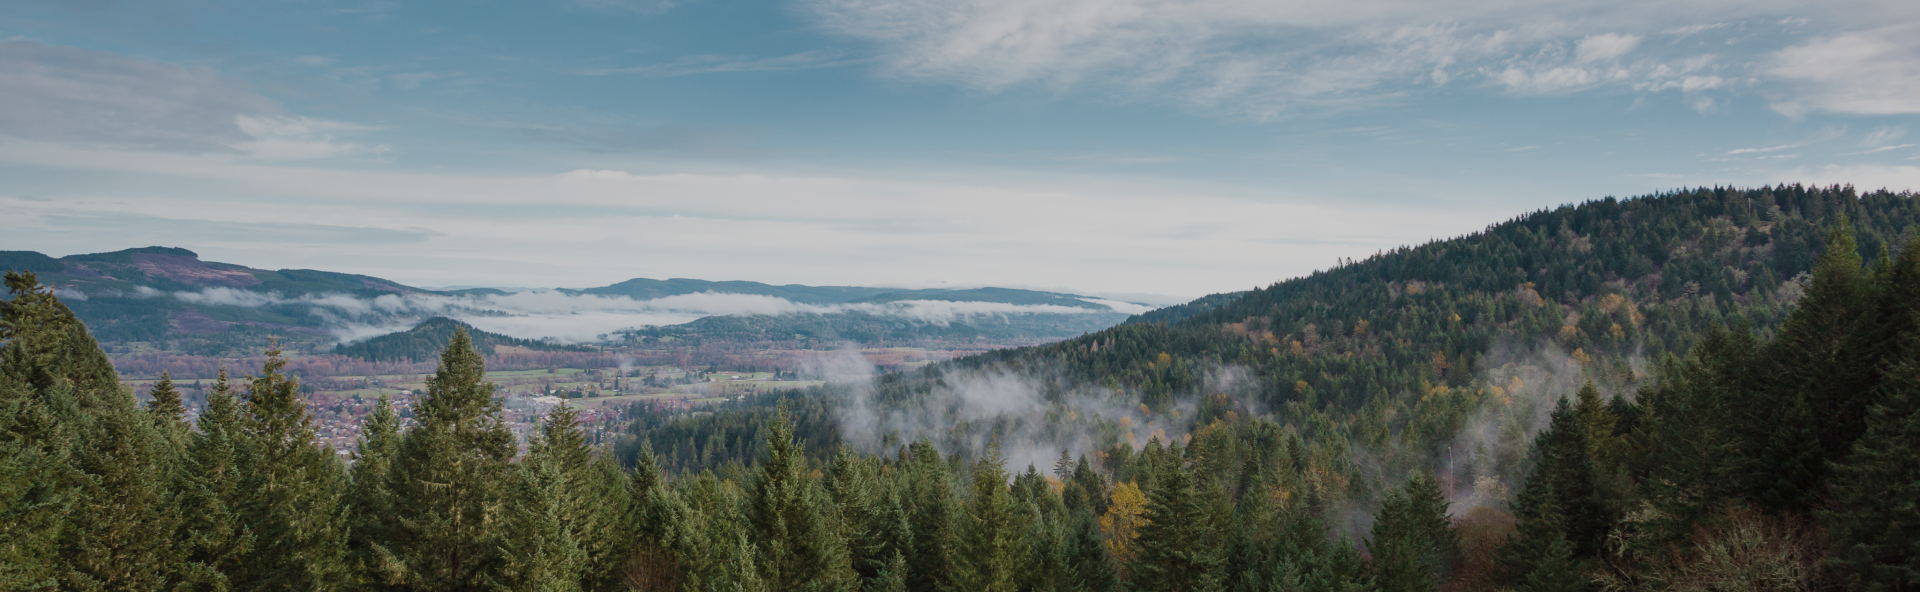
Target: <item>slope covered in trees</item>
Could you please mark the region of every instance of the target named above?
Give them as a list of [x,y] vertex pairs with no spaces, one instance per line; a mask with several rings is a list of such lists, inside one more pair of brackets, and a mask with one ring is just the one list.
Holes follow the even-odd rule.
[[468,335],[474,347],[484,355],[495,355],[499,345],[539,351],[595,351],[587,346],[560,344],[537,340],[520,339],[476,329],[465,323],[445,317],[432,317],[407,330],[383,335],[358,342],[336,346],[332,353],[362,360],[380,362],[421,362],[434,360],[461,331]]

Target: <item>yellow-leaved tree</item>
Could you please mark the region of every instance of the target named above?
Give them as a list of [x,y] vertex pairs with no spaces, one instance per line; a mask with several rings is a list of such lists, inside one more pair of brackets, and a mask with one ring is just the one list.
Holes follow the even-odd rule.
[[1124,581],[1133,550],[1133,542],[1139,535],[1139,529],[1149,522],[1144,516],[1146,509],[1146,497],[1133,481],[1115,484],[1112,492],[1109,510],[1098,520],[1100,528],[1107,537],[1106,544],[1111,555],[1120,569],[1120,578]]

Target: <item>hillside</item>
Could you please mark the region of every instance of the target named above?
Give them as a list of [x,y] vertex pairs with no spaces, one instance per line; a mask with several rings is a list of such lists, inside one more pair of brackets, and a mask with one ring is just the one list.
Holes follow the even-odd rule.
[[383,335],[355,343],[336,346],[331,353],[368,361],[381,362],[422,362],[434,360],[452,339],[457,330],[465,328],[471,339],[474,347],[484,355],[494,355],[499,347],[506,346],[539,351],[596,351],[590,347],[549,343],[544,341],[520,339],[481,330],[459,321],[444,317],[433,317],[421,322],[410,329]]
[[[794,440],[835,474],[850,463],[876,463],[911,472],[942,461],[990,477],[1041,482],[1047,466],[1065,489],[1033,498],[1114,520],[1113,509],[1142,492],[1156,518],[1178,524],[1141,536],[1220,563],[1189,566],[1204,577],[1243,576],[1246,583],[1318,581],[1308,589],[1364,589],[1403,577],[1405,590],[1582,589],[1596,580],[1616,589],[1667,589],[1662,584],[1711,577],[1726,583],[1785,577],[1783,590],[1860,589],[1902,580],[1883,566],[1920,567],[1906,533],[1920,525],[1910,508],[1920,455],[1920,262],[1920,200],[1911,194],[1784,186],[1749,190],[1697,189],[1624,200],[1602,200],[1532,213],[1467,236],[1386,252],[1350,265],[1136,317],[1128,324],[1052,344],[994,352],[861,382],[766,398],[710,415],[640,409],[620,451],[628,459],[686,474],[791,454],[756,437],[786,409]],[[1157,565],[1136,554],[1129,565]]]
[[[1068,403],[1135,410],[1132,422],[1153,422],[1170,434],[1191,433],[1230,409],[1267,416],[1310,440],[1374,450],[1408,464],[1435,454],[1485,455],[1487,474],[1514,477],[1525,463],[1525,437],[1544,417],[1546,403],[1591,380],[1609,394],[1632,395],[1665,356],[1684,356],[1705,334],[1739,324],[1769,336],[1808,289],[1808,274],[1836,217],[1849,216],[1863,254],[1891,248],[1920,220],[1920,205],[1910,194],[1857,194],[1850,188],[1784,186],[1751,190],[1701,189],[1622,200],[1612,198],[1527,214],[1464,237],[1404,248],[1250,292],[1215,296],[1137,316],[1127,324],[1047,345],[1002,350],[877,380],[870,404],[915,418],[939,408],[973,375],[1012,372],[1036,401],[1035,414]],[[973,429],[1016,435],[1031,446],[1102,450],[1124,440],[1125,430],[1038,422],[1014,429],[990,417],[976,417]],[[982,440],[965,426],[942,434],[909,427],[877,441],[896,442],[927,434],[957,449]],[[753,450],[723,457],[656,442],[663,454],[694,465],[752,458]],[[1482,450],[1462,449],[1453,440],[1471,425],[1505,426],[1507,437],[1472,439]],[[1207,394],[1226,394],[1232,405],[1207,404]],[[1090,441],[1060,447],[1063,432]],[[826,405],[850,395],[827,393]]]
[[107,343],[150,343],[163,349],[200,354],[238,354],[257,349],[274,336],[296,351],[332,341],[330,316],[316,313],[316,305],[303,299],[340,295],[364,300],[387,295],[441,294],[376,277],[305,269],[266,270],[202,260],[191,250],[166,247],[150,247],[54,258],[32,251],[0,251],[0,268],[35,272],[40,282],[60,290],[69,305],[100,341]]

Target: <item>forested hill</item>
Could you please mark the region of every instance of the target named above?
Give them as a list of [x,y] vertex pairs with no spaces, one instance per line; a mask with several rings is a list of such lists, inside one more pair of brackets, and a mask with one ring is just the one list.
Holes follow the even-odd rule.
[[1630,293],[1665,301],[1707,293],[1724,302],[1746,301],[1809,269],[1819,253],[1827,225],[1838,215],[1850,215],[1862,250],[1874,254],[1895,243],[1920,216],[1920,207],[1905,194],[1873,193],[1858,196],[1852,189],[1783,186],[1753,190],[1722,188],[1689,190],[1625,200],[1612,198],[1532,213],[1468,236],[1380,253],[1361,262],[1247,292],[1217,295],[1139,315],[1128,322],[1171,322],[1191,318],[1198,323],[1240,322],[1251,317],[1305,317],[1301,302],[1346,309],[1354,313],[1393,308],[1393,298],[1406,288],[1423,289],[1425,284],[1457,294],[1501,292],[1528,283],[1543,298],[1569,304],[1603,293]]
[[480,330],[462,322],[444,317],[431,317],[408,330],[383,335],[355,343],[337,345],[332,353],[369,361],[420,362],[434,360],[453,338],[457,330],[465,329],[471,337],[474,347],[484,355],[495,355],[500,345],[540,351],[593,351],[590,347],[552,343],[544,341],[521,339]]
[[[1680,356],[1713,329],[1744,324],[1768,335],[1806,292],[1809,272],[1834,221],[1846,215],[1864,254],[1894,245],[1920,218],[1920,204],[1910,194],[1859,193],[1848,187],[1777,186],[1754,189],[1701,188],[1623,200],[1611,198],[1529,214],[1468,236],[1378,254],[1364,261],[1236,295],[1221,295],[1135,317],[1134,322],[1054,344],[996,351],[915,372],[880,377],[876,399],[882,405],[918,409],[953,393],[956,374],[1002,369],[1029,377],[1048,404],[1067,404],[1077,392],[1098,389],[1103,404],[1137,405],[1175,434],[1198,427],[1228,408],[1194,415],[1195,401],[1208,392],[1230,392],[1247,407],[1299,428],[1302,437],[1363,447],[1404,446],[1428,454],[1444,449],[1494,401],[1508,428],[1524,436],[1545,412],[1536,401],[1551,401],[1590,380],[1607,392],[1628,395],[1652,378],[1652,365],[1667,354]],[[1524,439],[1514,436],[1486,451],[1489,474],[1515,475],[1524,461]],[[977,440],[964,429],[931,435],[952,448]],[[753,451],[714,455],[686,445],[693,458],[749,460]],[[1121,432],[1106,429],[1093,448],[1115,445]]]
[[[1236,296],[1222,295],[1063,342],[987,353],[911,371],[694,414],[635,406],[633,429],[617,449],[629,463],[679,474],[689,491],[725,490],[712,480],[755,484],[754,462],[792,475],[798,450],[820,459],[826,491],[900,499],[860,507],[873,525],[908,523],[908,573],[969,573],[986,560],[939,572],[944,548],[992,556],[992,545],[945,547],[942,527],[1028,540],[1011,574],[1117,574],[1132,590],[1905,590],[1920,584],[1920,517],[1911,502],[1920,492],[1920,247],[1920,205],[1913,194],[1781,186],[1746,190],[1715,188],[1591,202],[1531,214],[1465,237],[1406,248]],[[971,492],[948,487],[942,465]],[[1078,589],[1115,590],[1111,580]]]

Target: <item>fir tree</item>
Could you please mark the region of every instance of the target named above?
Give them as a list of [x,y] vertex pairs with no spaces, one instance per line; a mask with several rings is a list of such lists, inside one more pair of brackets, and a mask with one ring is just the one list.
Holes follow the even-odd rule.
[[[6,518],[20,520],[20,527],[6,527],[0,538],[17,547],[0,553],[20,559],[19,567],[0,568],[0,579],[44,583],[46,575],[57,577],[61,588],[108,590],[149,589],[164,586],[177,561],[171,539],[176,517],[167,484],[174,453],[163,434],[140,408],[131,391],[120,385],[117,372],[86,328],[52,292],[39,286],[33,274],[9,273],[4,277],[12,297],[0,310],[0,339],[6,340],[0,370],[0,437],[11,477],[0,481],[0,500],[6,500]],[[61,511],[57,519],[44,512]]]
[[1089,508],[1071,511],[1065,555],[1074,589],[1083,592],[1110,592],[1119,588],[1118,575],[1112,560],[1106,551],[1105,543],[1101,537],[1096,517]]
[[77,491],[77,479],[70,457],[73,447],[72,426],[61,418],[71,416],[74,396],[70,382],[55,380],[45,364],[58,356],[54,347],[63,325],[75,323],[48,288],[41,287],[32,273],[8,272],[4,279],[12,298],[0,302],[0,383],[0,588],[25,590],[55,587],[63,566],[58,542],[67,528],[67,517]]
[[510,460],[515,452],[514,438],[500,418],[501,403],[493,397],[494,385],[484,381],[484,360],[464,330],[458,330],[442,355],[436,374],[428,381],[427,397],[416,405],[415,426],[403,435],[388,482],[397,506],[403,509],[387,545],[405,571],[407,587],[417,590],[456,590],[482,586],[499,564],[498,539],[504,505],[504,487],[510,478]]
[[947,591],[956,577],[957,529],[958,503],[955,499],[949,472],[939,453],[929,442],[922,440],[913,443],[903,450],[905,502],[911,529],[912,552],[908,554],[909,568],[906,575],[909,589],[919,591]]
[[1447,503],[1435,480],[1425,473],[1414,476],[1404,488],[1387,497],[1373,525],[1369,545],[1376,584],[1384,592],[1409,592],[1433,590],[1444,582],[1457,544],[1446,513]]
[[155,426],[165,437],[170,448],[170,453],[176,455],[183,454],[192,428],[186,421],[186,408],[181,394],[171,379],[169,372],[163,371],[160,380],[156,382],[149,394],[150,399],[146,409]]
[[277,346],[268,350],[262,373],[252,378],[240,425],[246,454],[238,470],[240,488],[234,507],[243,525],[253,536],[250,552],[228,574],[233,588],[252,590],[329,590],[344,585],[346,573],[346,512],[343,496],[347,488],[345,469],[330,448],[314,445],[314,427],[301,398],[298,381],[282,373],[286,362]]
[[957,554],[956,589],[986,592],[1010,592],[1015,589],[1016,564],[1025,553],[1017,539],[1021,528],[1007,486],[1008,477],[997,447],[990,447],[972,469],[971,497],[966,507]]
[[[1834,501],[1820,517],[1835,541],[1828,561],[1850,590],[1893,591],[1920,589],[1920,362],[1909,360],[1893,365],[1882,385],[1882,402],[1873,409],[1865,435],[1857,440],[1848,461],[1833,468]],[[1920,333],[1906,338],[1920,343]]]
[[771,590],[832,591],[848,590],[858,585],[847,554],[846,543],[837,530],[831,511],[831,502],[823,488],[809,477],[803,447],[795,441],[785,406],[776,413],[768,434],[768,454],[762,465],[762,475],[753,492],[749,516],[758,550],[755,562],[762,580]]
[[577,412],[564,404],[549,414],[541,432],[529,443],[527,456],[516,466],[515,484],[510,493],[506,532],[500,539],[503,562],[498,586],[508,591],[581,591],[581,581],[591,567],[591,559],[579,536],[582,499],[581,477],[586,468],[584,454],[584,440],[575,426]]
[[349,545],[354,566],[364,580],[391,585],[403,582],[405,574],[396,557],[383,543],[392,540],[398,512],[392,492],[389,488],[392,467],[400,444],[400,419],[394,411],[390,397],[383,393],[362,423],[362,430],[350,475],[350,487],[347,498],[351,520]]
[[1867,288],[1850,222],[1843,215],[1834,225],[1823,255],[1813,269],[1813,283],[1763,353],[1764,365],[1755,369],[1763,374],[1763,387],[1735,410],[1739,413],[1728,471],[1747,499],[1773,511],[1804,512],[1810,507],[1827,476],[1829,463],[1841,459],[1861,430],[1868,393],[1859,390],[1862,374],[1857,357],[1846,348],[1862,314]]
[[253,535],[236,511],[242,495],[239,485],[242,464],[246,464],[249,450],[244,434],[240,409],[230,385],[226,371],[223,367],[219,372],[187,447],[185,463],[177,487],[182,522],[176,538],[184,555],[186,569],[182,570],[184,587],[193,590],[232,590],[227,573],[237,573],[253,547]]
[[1140,535],[1129,572],[1128,586],[1129,590],[1174,592],[1192,590],[1213,590],[1224,583],[1219,545],[1224,537],[1210,528],[1214,521],[1208,514],[1190,473],[1175,460],[1171,458],[1156,470],[1158,481],[1148,492],[1147,524],[1140,529]]

